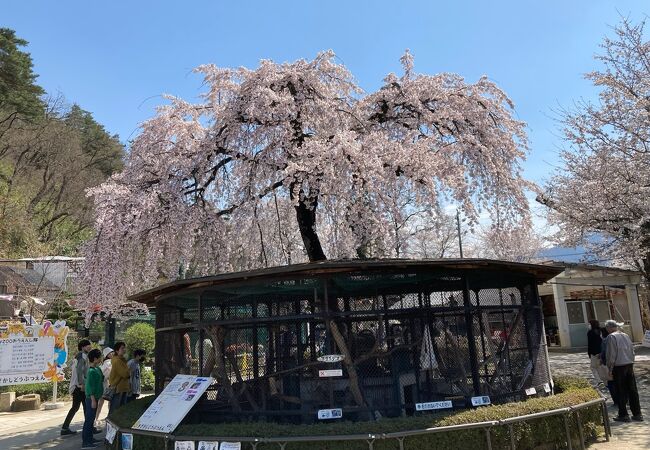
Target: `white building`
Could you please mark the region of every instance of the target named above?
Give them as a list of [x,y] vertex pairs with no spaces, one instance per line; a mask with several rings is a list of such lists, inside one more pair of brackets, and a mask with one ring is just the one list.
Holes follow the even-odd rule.
[[644,332],[642,324],[638,290],[642,275],[635,271],[593,265],[568,263],[552,261],[548,264],[565,266],[565,271],[538,287],[543,306],[547,339],[550,346],[560,346],[564,348],[586,347],[589,320],[598,320],[602,326],[606,320],[611,319],[625,323],[624,330],[636,342],[642,341]]

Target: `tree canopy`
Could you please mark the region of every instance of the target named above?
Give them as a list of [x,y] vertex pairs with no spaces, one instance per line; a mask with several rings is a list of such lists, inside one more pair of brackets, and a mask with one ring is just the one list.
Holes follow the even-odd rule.
[[33,64],[30,54],[20,49],[28,45],[27,41],[18,38],[13,30],[6,28],[0,28],[0,131],[5,127],[9,127],[9,122],[19,117],[34,117],[43,113],[44,107],[41,97],[44,93],[43,89],[35,83],[37,76],[33,71]]
[[559,228],[558,239],[565,245],[582,244],[603,259],[638,267],[650,281],[650,42],[644,38],[644,22],[636,25],[624,20],[615,30],[615,38],[603,40],[602,52],[597,58],[603,68],[585,75],[599,90],[599,102],[579,101],[574,110],[565,110],[562,117],[564,137],[569,145],[562,153],[563,166],[547,184],[545,193],[538,200],[550,207],[550,220]]
[[124,149],[117,136],[112,136],[87,112],[77,105],[68,106],[62,97],[46,97],[42,88],[35,84],[37,75],[33,73],[31,55],[20,49],[28,43],[17,37],[13,30],[2,28],[0,32],[0,257],[21,257],[48,254],[76,254],[80,244],[92,235],[92,200],[86,197],[86,189],[98,185],[114,172],[121,169]]
[[114,308],[128,293],[177,277],[179,263],[195,275],[327,258],[394,256],[409,235],[399,233],[439,216],[443,202],[456,202],[471,225],[477,222],[481,210],[498,211],[503,225],[528,221],[528,210],[520,164],[528,151],[524,124],[512,117],[513,105],[504,92],[485,77],[472,84],[453,74],[424,75],[414,73],[412,56],[408,52],[402,57],[403,76],[389,74],[376,92],[363,93],[346,67],[336,63],[333,52],[320,53],[314,60],[280,64],[264,60],[256,70],[220,68],[209,64],[198,68],[208,88],[197,105],[172,96],[146,124],[134,141],[124,170],[91,192],[95,198],[96,236],[86,247],[85,299],[106,309]]

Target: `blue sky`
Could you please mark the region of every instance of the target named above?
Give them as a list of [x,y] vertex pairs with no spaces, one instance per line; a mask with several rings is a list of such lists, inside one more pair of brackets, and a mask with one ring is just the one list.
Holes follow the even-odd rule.
[[406,47],[415,55],[415,70],[426,73],[457,72],[472,82],[485,73],[514,99],[517,116],[529,124],[532,153],[525,167],[526,177],[541,183],[556,163],[560,141],[553,111],[581,97],[593,98],[597,92],[581,75],[597,67],[593,58],[602,39],[623,15],[637,21],[650,11],[647,1],[486,1],[268,1],[264,2],[184,1],[115,1],[109,2],[24,0],[3,3],[0,26],[13,28],[28,42],[40,83],[48,92],[60,92],[89,111],[112,133],[118,133],[124,142],[135,136],[139,123],[152,115],[154,107],[163,101],[158,94],[168,93],[192,99],[201,91],[201,79],[190,72],[197,65],[210,62],[223,66],[255,66],[261,58],[285,61],[313,57],[319,50],[333,49],[367,91],[375,89],[387,72],[400,70],[399,58]]

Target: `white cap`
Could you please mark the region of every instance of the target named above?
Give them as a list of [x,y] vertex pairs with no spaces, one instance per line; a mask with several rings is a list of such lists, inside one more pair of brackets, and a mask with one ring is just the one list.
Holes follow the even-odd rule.
[[103,357],[106,358],[108,354],[109,354],[115,351],[113,349],[109,347],[105,347],[102,352]]

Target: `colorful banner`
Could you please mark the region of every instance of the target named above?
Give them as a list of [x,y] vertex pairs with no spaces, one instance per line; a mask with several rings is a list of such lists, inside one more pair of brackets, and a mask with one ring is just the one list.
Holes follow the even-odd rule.
[[65,378],[63,370],[66,365],[68,351],[67,346],[67,338],[69,330],[64,321],[58,321],[53,324],[49,321],[45,321],[42,325],[30,325],[19,322],[0,322],[0,386],[44,382],[61,381]]

